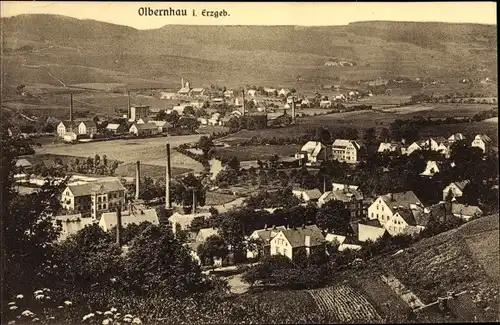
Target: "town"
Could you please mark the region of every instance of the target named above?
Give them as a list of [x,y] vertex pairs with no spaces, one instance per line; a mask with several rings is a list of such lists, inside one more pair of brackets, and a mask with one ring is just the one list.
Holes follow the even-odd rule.
[[[393,75],[371,78],[332,79],[313,83],[298,75],[293,82],[234,83],[208,79],[197,81],[178,70],[175,84],[139,86],[120,84],[63,83],[57,91],[27,82],[9,86],[8,99],[2,102],[2,257],[8,265],[2,321],[11,324],[33,322],[70,324],[247,323],[297,323],[498,321],[498,239],[498,103],[496,77],[485,68],[453,78]],[[330,58],[318,65],[322,69],[357,69],[360,64],[355,59]],[[58,102],[52,109],[41,109],[49,102]]]

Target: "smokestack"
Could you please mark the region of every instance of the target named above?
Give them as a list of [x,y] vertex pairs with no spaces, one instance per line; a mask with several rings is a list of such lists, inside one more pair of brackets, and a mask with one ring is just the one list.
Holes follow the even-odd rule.
[[140,185],[140,161],[137,161],[136,164],[136,184],[135,199],[137,200],[139,199]]
[[244,117],[245,113],[245,88],[243,88],[242,95],[242,114]]
[[326,176],[323,181],[323,193],[327,192],[326,191]]
[[116,230],[116,244],[120,247],[122,246],[121,237],[122,223],[121,206],[118,205],[116,208],[116,215],[117,219]]
[[181,89],[184,88],[184,80],[182,76],[181,81]]
[[196,214],[196,193],[195,188],[192,188],[192,193],[193,197],[192,202],[192,211],[193,215]]
[[127,114],[129,120],[131,117],[130,106],[131,108],[130,95],[130,91],[127,92],[128,97],[128,101]]
[[70,112],[69,117],[71,125],[72,127],[73,121],[73,95],[71,92],[70,97]]
[[295,124],[295,97],[296,96],[292,95],[292,108],[291,106],[292,110],[292,123]]
[[171,165],[170,148],[170,144],[168,143],[167,142],[166,147],[167,162],[166,167],[166,180],[165,178],[166,183],[165,204],[166,209],[170,209],[171,208],[170,189]]

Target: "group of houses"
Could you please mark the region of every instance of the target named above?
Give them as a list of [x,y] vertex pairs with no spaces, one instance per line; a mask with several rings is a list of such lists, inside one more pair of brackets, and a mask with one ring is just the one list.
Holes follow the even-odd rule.
[[331,146],[325,145],[318,141],[309,141],[303,145],[299,152],[296,153],[295,158],[303,160],[306,166],[314,166],[319,164],[323,161],[333,160],[350,164],[355,164],[360,162],[363,152],[363,148],[356,140],[336,139]]
[[[418,141],[414,142],[407,146],[403,143],[393,142],[384,142],[380,143],[378,150],[379,153],[386,152],[395,153],[399,155],[409,155],[416,151],[423,150],[430,150],[438,152],[445,156],[447,158],[449,158],[451,145],[458,141],[467,141],[466,137],[462,133],[457,133],[452,135],[447,139],[443,137],[431,137],[425,140]],[[475,147],[480,149],[485,153],[491,146],[492,139],[484,134],[477,134],[471,142],[471,147]]]

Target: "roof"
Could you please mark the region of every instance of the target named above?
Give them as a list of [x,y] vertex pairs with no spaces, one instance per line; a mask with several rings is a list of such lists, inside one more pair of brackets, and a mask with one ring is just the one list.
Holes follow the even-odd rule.
[[363,200],[363,195],[358,191],[353,189],[347,188],[348,189],[338,190],[328,192],[328,195],[323,198],[324,201],[335,200],[345,202],[349,202],[354,198],[357,200]]
[[398,214],[408,225],[412,226],[416,226],[417,224],[412,211],[408,208],[403,208],[405,207],[396,209],[395,214]]
[[471,182],[468,180],[462,180],[464,181],[459,181],[453,182],[449,185],[452,185],[453,184],[461,190],[463,191],[466,186],[467,185]]
[[190,90],[193,92],[202,92],[206,89],[202,88],[194,88]]
[[78,124],[84,123],[86,127],[96,128],[97,127],[96,123],[92,120],[85,120],[87,121],[82,121]]
[[14,166],[19,167],[31,167],[32,165],[27,159],[23,158],[16,160],[16,165]]
[[326,241],[330,242],[334,242],[335,241],[339,243],[337,244],[343,244],[346,239],[346,236],[344,236],[328,233],[325,238]]
[[422,205],[421,201],[418,198],[412,191],[405,191],[407,192],[391,193],[380,196],[380,197],[387,205],[391,210],[394,214],[394,208],[401,206],[404,207],[410,208],[410,204]]
[[120,124],[114,123],[109,123],[106,127],[106,129],[113,130],[117,130],[120,126]]
[[383,236],[386,231],[386,229],[382,227],[376,227],[369,225],[358,223],[358,240],[362,242],[365,242],[369,240],[374,241]]
[[[158,225],[159,223],[159,219],[155,209],[145,209],[147,210],[131,211],[122,211],[122,227],[125,227],[130,224],[139,224],[145,222],[149,222]],[[99,224],[100,227],[107,231],[117,225],[117,217],[116,212],[106,212],[108,213],[103,213],[100,219]]]
[[364,224],[369,225],[375,227],[382,227],[382,226],[379,220],[377,219],[368,219],[370,220],[366,220],[365,219]]
[[190,92],[190,88],[182,87],[184,88],[182,88],[177,92],[180,93],[188,93]]
[[75,214],[71,215],[67,215],[57,216],[53,217],[53,224],[55,225],[60,224],[61,228],[61,231],[58,238],[60,240],[64,240],[68,238],[68,236],[75,234],[79,231],[83,229],[87,226],[93,224],[92,218],[82,218],[82,214]]
[[400,148],[401,148],[401,144],[397,143],[387,143],[383,142],[379,144],[378,152],[386,151],[386,150],[390,151],[394,151]]
[[332,147],[336,147],[340,148],[342,147],[346,147],[352,144],[356,149],[360,149],[360,145],[355,141],[351,140],[339,139],[337,139],[333,142]]
[[73,122],[72,124],[71,121],[65,120],[67,121],[63,121],[59,122],[61,123],[67,128],[73,126],[73,127],[77,127],[77,123]]
[[460,133],[458,133],[451,135],[448,139],[448,140],[453,141],[465,140],[466,139],[464,135]]
[[490,137],[484,134],[476,135],[475,140],[481,140],[485,142],[490,142],[492,141]]
[[287,229],[281,231],[288,241],[293,248],[301,247],[305,247],[305,236],[310,236],[310,246],[317,246],[323,243],[325,239],[320,229],[315,225],[308,225],[310,226],[299,227],[295,229]]
[[312,141],[308,141],[305,145],[302,146],[301,151],[304,151],[313,156],[317,156],[320,153],[321,149],[325,147],[321,142]]
[[458,203],[453,203],[451,206],[452,213],[454,214],[466,216],[471,216],[480,215],[483,213],[481,209],[477,206],[460,204]]
[[186,230],[187,230],[193,220],[198,217],[202,217],[206,218],[211,216],[211,213],[206,213],[186,214],[181,214],[177,212],[173,213],[168,219],[172,224],[176,223],[180,225],[181,229]]
[[313,189],[311,190],[304,190],[302,193],[308,197],[309,197],[310,200],[315,200],[319,199],[322,195],[322,193],[317,189]]
[[279,227],[260,229],[256,230],[252,233],[250,237],[252,237],[256,236],[260,239],[266,242],[270,240],[279,233],[280,230],[286,230],[286,227],[282,226],[277,226]]
[[145,123],[141,124],[135,123],[132,125],[135,125],[138,131],[139,130],[145,130],[156,129],[159,127],[156,124],[152,123]]
[[203,242],[209,237],[215,235],[219,235],[219,231],[218,229],[210,228],[203,228],[199,230],[199,231],[196,238],[196,242]]
[[112,180],[107,179],[105,180],[99,180],[92,182],[82,184],[68,185],[67,187],[72,193],[76,197],[89,195],[92,193],[107,193],[117,191],[125,191],[125,188],[118,179]]
[[169,128],[172,127],[172,124],[166,121],[159,121],[153,120],[155,121],[150,121],[150,123],[154,123],[157,127],[165,127]]

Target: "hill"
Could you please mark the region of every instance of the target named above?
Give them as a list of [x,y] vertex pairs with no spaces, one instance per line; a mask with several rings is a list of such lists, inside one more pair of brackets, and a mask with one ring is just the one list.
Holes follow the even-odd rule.
[[[138,81],[159,81],[177,85],[181,76],[189,79],[195,84],[209,85],[213,83],[232,85],[251,83],[264,84],[294,85],[297,75],[302,76],[306,83],[324,82],[338,77],[355,80],[389,76],[428,76],[453,80],[466,76],[470,78],[488,76],[488,72],[477,70],[488,68],[492,74],[496,69],[496,27],[491,25],[398,22],[362,22],[341,26],[318,27],[278,26],[193,26],[169,25],[153,30],[142,30],[90,20],[81,20],[57,15],[22,15],[1,19],[3,33],[2,46],[5,63],[4,84],[10,85],[38,83],[46,83],[54,85],[103,82],[108,83],[132,83]],[[325,67],[324,63],[332,58],[343,59],[357,63],[354,67]]]

